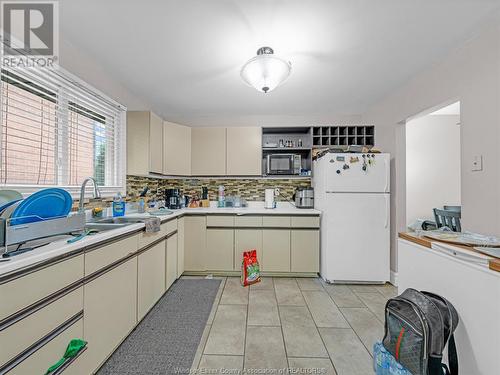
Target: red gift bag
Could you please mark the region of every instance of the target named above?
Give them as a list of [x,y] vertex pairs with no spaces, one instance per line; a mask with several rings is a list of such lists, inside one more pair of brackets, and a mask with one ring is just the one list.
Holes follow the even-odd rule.
[[243,286],[247,286],[260,282],[260,272],[259,263],[258,263],[256,250],[251,250],[243,253],[242,269],[241,274],[241,282]]

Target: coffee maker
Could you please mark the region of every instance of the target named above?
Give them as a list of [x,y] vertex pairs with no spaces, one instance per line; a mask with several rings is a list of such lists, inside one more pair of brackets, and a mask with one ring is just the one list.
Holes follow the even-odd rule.
[[180,189],[174,188],[170,188],[172,189],[165,189],[165,204],[166,208],[171,209],[177,209],[181,208],[181,198]]

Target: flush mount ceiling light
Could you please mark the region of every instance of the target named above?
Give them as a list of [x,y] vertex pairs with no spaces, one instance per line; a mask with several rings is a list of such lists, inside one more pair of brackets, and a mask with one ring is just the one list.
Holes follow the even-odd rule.
[[263,47],[257,50],[257,55],[244,64],[240,73],[241,77],[245,83],[261,92],[267,93],[273,90],[284,82],[289,77],[291,70],[291,63],[279,57],[275,56],[272,48],[268,47]]

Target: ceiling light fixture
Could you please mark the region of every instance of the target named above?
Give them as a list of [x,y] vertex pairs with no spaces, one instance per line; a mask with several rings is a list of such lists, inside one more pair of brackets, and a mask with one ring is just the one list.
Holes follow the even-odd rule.
[[242,68],[240,74],[244,82],[261,92],[268,93],[286,81],[291,72],[291,63],[275,55],[273,49],[269,47],[262,47],[257,50],[257,55],[245,63]]

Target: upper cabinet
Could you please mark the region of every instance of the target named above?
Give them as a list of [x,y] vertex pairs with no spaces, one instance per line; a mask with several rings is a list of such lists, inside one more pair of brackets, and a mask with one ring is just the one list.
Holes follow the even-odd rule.
[[222,127],[198,127],[191,129],[191,172],[193,176],[221,176],[226,175],[226,128]]
[[261,175],[262,154],[261,150],[262,140],[262,133],[260,127],[234,127],[232,128],[227,128],[227,149],[226,174],[232,176]]
[[163,175],[172,175],[187,176],[191,175],[191,128],[189,127],[165,121],[163,124]]
[[163,120],[152,112],[146,111],[129,111],[127,114],[127,174],[143,175],[151,173],[163,173]]

